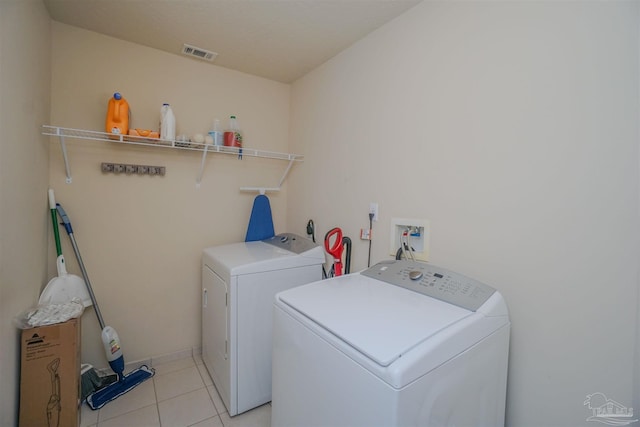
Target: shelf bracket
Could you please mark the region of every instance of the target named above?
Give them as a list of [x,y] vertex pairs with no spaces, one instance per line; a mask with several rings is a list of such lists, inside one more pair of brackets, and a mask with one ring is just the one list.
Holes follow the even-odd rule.
[[291,157],[289,159],[289,163],[282,176],[279,182],[277,187],[240,187],[240,191],[255,192],[259,192],[259,194],[263,195],[267,192],[276,192],[281,190],[282,185],[295,161],[295,158]]
[[265,195],[266,192],[276,192],[280,191],[280,187],[240,187],[240,191],[251,192],[257,192],[262,195]]
[[293,165],[294,161],[295,161],[293,157],[290,157],[289,162],[289,163],[282,176],[280,180],[278,185],[278,189],[280,189],[290,170]]
[[65,139],[61,132],[59,128],[58,127],[57,132],[59,139],[65,167],[66,177],[66,183],[68,184],[72,183],[72,177],[69,164],[67,152],[66,148]]
[[200,188],[206,159],[209,145],[208,144],[204,146],[201,162],[200,169],[197,176],[196,181],[196,188]]

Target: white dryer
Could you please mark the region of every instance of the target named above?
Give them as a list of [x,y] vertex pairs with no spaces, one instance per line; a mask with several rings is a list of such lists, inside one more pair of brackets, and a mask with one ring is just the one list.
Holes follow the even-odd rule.
[[315,426],[386,427],[401,426],[504,426],[510,323],[507,308],[502,296],[494,289],[477,281],[427,263],[401,260],[378,264],[362,272],[306,285],[276,294],[274,316],[272,427]]
[[322,279],[322,265],[325,260],[322,248],[309,240],[293,234],[282,234],[262,241],[236,243],[204,249],[202,261],[202,356],[205,364],[231,417],[270,401],[271,397],[271,367],[273,311],[273,300],[277,292]]

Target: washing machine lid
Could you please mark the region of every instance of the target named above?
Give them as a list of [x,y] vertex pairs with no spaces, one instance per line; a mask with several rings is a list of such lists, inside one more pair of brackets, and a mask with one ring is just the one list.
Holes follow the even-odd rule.
[[473,315],[472,311],[396,286],[358,274],[353,274],[317,282],[288,290],[277,295],[278,300],[330,332],[341,340],[381,366],[387,366],[407,352],[430,337],[469,316]]
[[[267,243],[262,241],[242,242],[206,248],[203,253],[203,263],[215,271],[233,276],[243,274],[247,274],[313,265],[323,264],[325,260],[322,247],[302,237],[291,234],[285,234],[274,237],[287,236],[287,241],[280,244]],[[290,247],[286,247],[288,242]]]

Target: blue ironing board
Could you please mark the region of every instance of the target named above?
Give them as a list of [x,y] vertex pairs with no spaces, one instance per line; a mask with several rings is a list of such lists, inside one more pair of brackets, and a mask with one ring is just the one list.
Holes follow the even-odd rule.
[[275,236],[272,216],[269,199],[266,195],[258,195],[254,200],[253,206],[245,239],[246,242],[263,240]]

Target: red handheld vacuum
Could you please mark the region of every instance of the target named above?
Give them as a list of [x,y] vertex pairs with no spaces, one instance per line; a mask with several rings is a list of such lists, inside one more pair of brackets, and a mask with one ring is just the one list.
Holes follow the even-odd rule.
[[324,242],[325,250],[334,258],[334,262],[329,274],[327,275],[330,277],[336,277],[343,274],[343,267],[342,258],[345,247],[347,251],[346,254],[344,274],[350,274],[351,240],[349,237],[343,236],[342,230],[337,227],[330,230],[325,236]]

